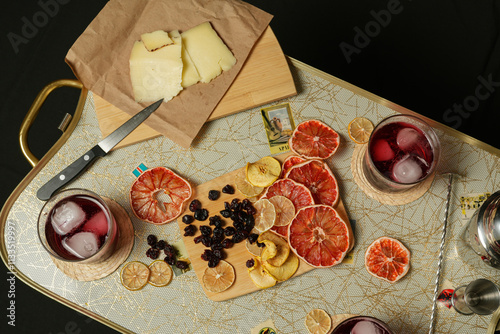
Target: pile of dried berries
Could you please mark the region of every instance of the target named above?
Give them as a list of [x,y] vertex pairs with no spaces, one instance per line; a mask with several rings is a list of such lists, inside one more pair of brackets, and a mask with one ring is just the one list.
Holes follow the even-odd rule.
[[[207,210],[203,208],[199,200],[195,199],[189,204],[189,210],[194,213],[194,217],[188,214],[182,217],[182,221],[188,225],[184,230],[184,236],[194,236],[196,233],[196,227],[191,224],[194,220],[204,221],[208,218],[210,224],[199,226],[200,234],[193,239],[196,244],[201,243],[207,248],[201,256],[203,260],[208,262],[208,266],[214,268],[219,262],[227,257],[225,250],[232,247],[235,243],[239,243],[248,238],[251,243],[257,242],[258,234],[252,232],[255,225],[254,217],[256,210],[248,199],[240,200],[236,198],[229,202],[224,202],[224,209],[219,212],[221,216],[217,215],[210,216]],[[209,199],[214,200],[219,198],[220,192],[212,189],[209,193]],[[234,189],[231,185],[227,185],[222,189],[222,193],[230,194],[234,194]],[[232,220],[232,225],[228,225],[224,227],[225,222],[221,217]]]
[[166,256],[163,260],[170,265],[174,265],[180,269],[187,269],[189,265],[186,261],[181,260],[177,260],[178,253],[177,249],[173,246],[169,244],[164,240],[158,240],[155,235],[152,234],[147,237],[147,242],[150,247],[146,252],[146,256],[154,260],[158,259],[162,250]]

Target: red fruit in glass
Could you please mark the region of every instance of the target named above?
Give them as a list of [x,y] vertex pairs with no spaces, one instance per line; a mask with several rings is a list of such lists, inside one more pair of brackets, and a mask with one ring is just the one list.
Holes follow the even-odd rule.
[[[62,200],[55,205],[49,213],[45,227],[45,235],[48,243],[53,250],[61,257],[68,260],[79,260],[87,258],[95,254],[104,244],[107,238],[109,226],[108,220],[114,218],[109,216],[105,207],[95,198],[85,195],[73,195]],[[60,222],[70,216],[74,222],[70,223]],[[68,210],[74,212],[69,214]]]
[[373,133],[370,143],[369,148],[373,163],[378,170],[388,178],[396,182],[405,183],[412,183],[417,182],[427,176],[432,165],[434,154],[431,144],[423,131],[411,124],[404,122],[393,122],[383,126]]

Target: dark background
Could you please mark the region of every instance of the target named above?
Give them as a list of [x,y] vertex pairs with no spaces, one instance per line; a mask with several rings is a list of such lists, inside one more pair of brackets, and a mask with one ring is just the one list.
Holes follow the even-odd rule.
[[[500,122],[499,66],[500,58],[499,30],[500,12],[498,1],[488,0],[473,2],[465,0],[422,1],[400,0],[381,1],[295,0],[252,0],[248,2],[274,15],[271,26],[281,45],[285,54],[387,99],[456,129],[500,149],[500,137],[497,133]],[[52,80],[75,77],[64,61],[66,52],[107,1],[45,0],[22,0],[2,5],[0,20],[1,55],[0,122],[2,141],[0,204],[4,203],[9,195],[31,168],[19,149],[18,135],[21,122],[38,92]],[[38,293],[20,281],[16,280],[16,328],[7,326],[8,288],[6,280],[9,276],[4,266],[0,290],[1,332],[66,333],[114,332],[112,330]],[[78,93],[75,89],[66,88],[56,91],[46,102],[30,132],[29,147],[40,159],[62,134],[57,128],[64,114],[75,111]],[[23,28],[27,23],[39,23],[34,29]]]

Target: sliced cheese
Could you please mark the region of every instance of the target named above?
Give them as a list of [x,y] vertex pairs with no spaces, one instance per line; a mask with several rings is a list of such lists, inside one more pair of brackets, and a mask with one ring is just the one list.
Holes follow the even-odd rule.
[[173,42],[168,33],[162,30],[158,30],[150,33],[145,33],[141,35],[141,39],[148,51],[154,51],[168,45],[172,44]]
[[171,38],[175,44],[181,44],[182,49],[181,52],[183,64],[182,82],[181,83],[182,87],[185,88],[197,83],[200,79],[198,72],[185,48],[182,44],[182,39],[181,35],[178,30],[175,30],[169,33]]
[[209,22],[205,22],[186,31],[181,34],[182,38],[182,42],[184,46],[199,74],[201,83],[207,83],[225,71],[229,70],[236,63],[236,59],[232,53],[217,34]]
[[183,89],[181,85],[183,64],[181,56],[182,46],[177,44],[171,44],[151,52],[149,52],[141,41],[137,41],[134,45],[130,57],[130,73],[134,96],[137,102],[154,102],[164,97],[164,102],[169,101]]

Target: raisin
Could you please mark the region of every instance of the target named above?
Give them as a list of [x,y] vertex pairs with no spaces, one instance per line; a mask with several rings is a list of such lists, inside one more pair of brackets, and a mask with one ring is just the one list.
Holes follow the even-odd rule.
[[182,218],[182,222],[186,224],[190,224],[194,221],[194,217],[191,215],[184,215]]
[[175,266],[180,269],[183,270],[183,269],[187,269],[189,266],[187,262],[185,261],[176,261]]
[[155,260],[159,257],[160,253],[160,251],[158,249],[154,248],[149,248],[146,252],[146,256],[154,260]]
[[201,235],[206,236],[210,236],[212,234],[212,230],[210,226],[204,225],[203,225],[199,227],[201,234]]
[[224,229],[221,227],[215,227],[213,231],[213,235],[217,237],[223,236],[224,234]]
[[222,249],[218,249],[213,251],[214,257],[215,257],[221,260],[225,259],[226,256],[224,251]]
[[257,240],[259,236],[259,235],[255,233],[251,233],[248,237],[249,242],[252,244],[257,241]]
[[210,190],[208,196],[209,200],[215,201],[215,200],[219,199],[220,195],[220,192],[216,190]]
[[205,253],[202,253],[201,258],[201,259],[205,261],[209,261],[210,259],[214,257],[213,252],[212,250],[208,250],[208,249],[203,252]]
[[209,217],[209,225],[213,225],[217,227],[221,227],[223,224],[223,222],[220,216],[216,215],[215,216]]
[[189,206],[189,210],[192,212],[196,212],[195,211],[202,208],[202,206],[200,201],[196,199],[192,200]]
[[196,232],[196,226],[194,225],[187,225],[184,230],[184,236],[194,236]]
[[229,226],[224,229],[224,234],[227,236],[231,236],[235,234],[236,230],[233,226]]
[[228,249],[226,248],[231,248],[234,244],[234,242],[230,239],[224,239],[221,244],[222,244],[223,248]]
[[165,262],[170,265],[175,265],[176,261],[175,257],[171,257],[167,256],[164,258],[164,262]]
[[194,218],[197,220],[202,221],[206,221],[204,220],[208,219],[209,214],[207,209],[197,209],[194,214]]
[[230,207],[230,209],[236,211],[240,210],[241,204],[239,199],[238,198],[234,198],[231,202]]
[[168,243],[164,240],[159,240],[156,244],[156,248],[160,250],[164,250],[167,244]]
[[201,242],[203,237],[202,235],[195,237],[193,240],[195,244],[197,244]]
[[234,187],[228,184],[222,188],[222,192],[228,194],[234,194],[235,192],[235,191]]
[[210,247],[212,244],[212,238],[209,236],[203,236],[201,240],[202,244],[206,247]]
[[255,264],[255,263],[254,259],[250,259],[246,261],[246,267],[248,268],[252,268]]
[[224,218],[229,218],[231,215],[231,211],[227,209],[223,210],[221,210],[220,213]]
[[219,258],[215,257],[211,258],[208,262],[208,267],[213,268],[217,266],[219,264],[220,260]]
[[175,258],[177,255],[177,251],[174,246],[170,245],[168,245],[164,248],[164,252],[167,257],[171,257]]
[[151,234],[152,235],[148,235],[147,240],[148,245],[153,247],[157,242],[157,238],[156,236]]

